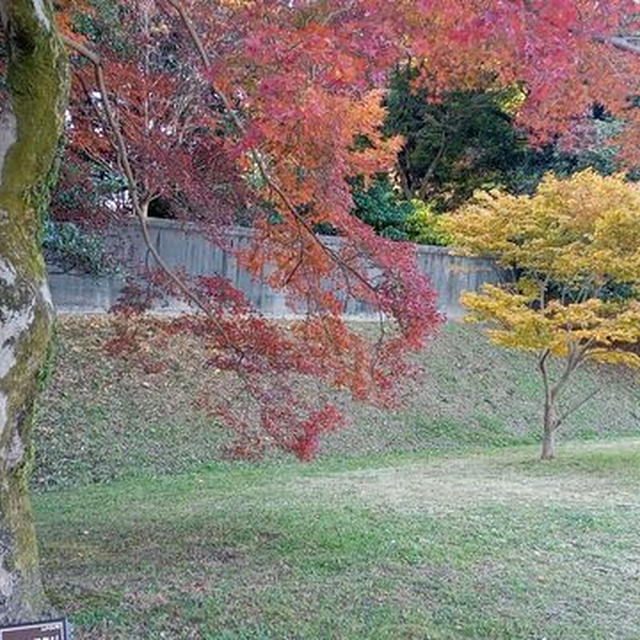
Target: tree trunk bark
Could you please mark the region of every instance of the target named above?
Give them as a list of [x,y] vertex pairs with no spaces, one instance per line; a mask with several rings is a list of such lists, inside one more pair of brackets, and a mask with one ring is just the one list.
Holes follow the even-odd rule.
[[56,32],[50,0],[0,0],[0,15],[8,49],[7,92],[0,92],[0,624],[37,619],[47,611],[40,575],[34,526],[28,493],[28,481],[33,459],[31,431],[35,402],[46,372],[53,312],[41,250],[41,225],[48,205],[49,189],[55,179],[54,167],[63,128],[68,79],[66,54]]
[[551,430],[545,430],[543,440],[543,444],[541,458],[543,460],[552,460],[555,456],[555,432]]
[[555,412],[553,404],[546,402],[544,411],[543,438],[543,442],[541,458],[543,460],[552,460],[555,456],[555,441],[556,421]]
[[411,189],[408,163],[406,159],[407,154],[407,150],[402,150],[398,155],[398,172],[403,193],[406,200],[410,200],[414,197]]

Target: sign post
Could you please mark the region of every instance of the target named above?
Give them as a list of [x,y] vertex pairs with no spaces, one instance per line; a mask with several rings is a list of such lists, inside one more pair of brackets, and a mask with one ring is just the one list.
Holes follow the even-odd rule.
[[67,633],[67,624],[65,619],[54,620],[10,626],[0,628],[0,640],[69,640]]

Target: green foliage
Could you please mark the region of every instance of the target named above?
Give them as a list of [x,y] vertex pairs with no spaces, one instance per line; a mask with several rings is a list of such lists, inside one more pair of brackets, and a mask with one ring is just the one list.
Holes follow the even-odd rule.
[[449,244],[449,238],[441,223],[440,217],[434,206],[416,199],[406,200],[394,189],[388,176],[384,175],[377,177],[369,187],[365,189],[361,182],[353,188],[353,197],[355,205],[353,213],[367,224],[374,228],[379,235],[395,240],[410,241],[420,244],[445,245]]
[[521,92],[517,87],[483,91],[454,91],[446,95],[438,102],[429,101],[428,91],[424,88],[414,89],[412,82],[417,72],[411,67],[396,72],[392,78],[387,102],[388,116],[385,128],[388,135],[402,135],[407,142],[399,156],[399,166],[406,196],[435,201],[439,210],[449,209],[470,197],[476,189],[493,187],[506,181],[505,176],[515,167],[522,165],[530,152],[524,135],[513,126],[511,113],[518,103]]
[[442,217],[436,213],[434,205],[415,199],[411,201],[413,210],[406,220],[406,229],[411,240],[419,244],[446,246],[450,244],[451,240],[449,235],[444,227]]
[[58,223],[46,220],[44,227],[43,249],[48,260],[54,262],[66,270],[77,269],[97,277],[101,276],[116,275],[121,271],[115,260],[106,253],[102,239],[98,236],[84,231],[73,223]]
[[594,105],[591,117],[569,149],[562,139],[536,149],[530,145],[524,132],[515,125],[514,118],[523,98],[522,90],[517,84],[503,88],[471,91],[451,91],[436,102],[430,101],[427,88],[416,88],[413,83],[418,72],[414,67],[397,69],[392,77],[386,103],[388,114],[384,131],[389,135],[402,135],[406,142],[398,157],[398,167],[405,198],[414,198],[433,203],[437,212],[453,209],[466,201],[479,189],[501,188],[512,194],[534,193],[544,174],[551,171],[562,178],[591,167],[605,176],[620,170],[616,157],[618,149],[613,140],[621,132],[622,124],[613,118],[599,105]]
[[387,176],[379,176],[366,190],[361,183],[353,189],[353,198],[355,206],[353,214],[375,229],[379,235],[396,240],[409,240],[409,235],[406,228],[407,218],[413,214],[413,207],[411,203],[400,198],[393,188]]
[[114,52],[120,54],[134,53],[134,43],[127,40],[122,30],[123,10],[123,5],[111,0],[88,0],[92,11],[80,10],[72,12],[73,30],[85,36],[91,41],[97,41],[104,40],[110,42]]
[[54,216],[64,220],[73,219],[83,219],[86,208],[91,207],[94,213],[103,209],[106,203],[122,196],[126,189],[126,182],[123,176],[114,171],[107,171],[104,166],[91,162],[82,162],[71,156],[67,156],[64,160],[61,173],[61,180],[54,194],[53,202]]
[[[515,165],[506,172],[502,186],[509,192],[515,194],[533,194],[546,173],[551,172],[562,178],[567,178],[578,172],[591,169],[602,175],[608,176],[621,170],[616,155],[619,148],[611,141],[621,133],[622,126],[620,122],[611,118],[596,106],[593,111],[589,133],[571,150],[562,147],[559,143],[549,144],[539,149],[529,149],[522,157],[521,162]],[[632,180],[637,180],[640,176],[636,170],[631,170],[627,177]]]

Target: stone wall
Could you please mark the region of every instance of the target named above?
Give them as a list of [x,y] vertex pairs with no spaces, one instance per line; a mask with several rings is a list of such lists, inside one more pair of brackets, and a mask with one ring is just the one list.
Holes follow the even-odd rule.
[[[174,221],[151,219],[149,225],[154,243],[169,265],[184,269],[191,274],[219,274],[229,279],[238,289],[242,290],[263,313],[271,316],[282,317],[290,314],[282,293],[272,289],[263,282],[253,280],[247,272],[239,267],[231,252],[215,247],[197,231]],[[451,319],[458,319],[464,314],[459,302],[460,294],[466,290],[476,291],[484,282],[496,282],[498,274],[492,261],[452,255],[445,247],[419,246],[418,251],[419,263],[424,272],[429,276],[438,292],[440,309]],[[50,287],[58,313],[82,314],[107,311],[117,299],[122,285],[122,279],[115,277],[96,278],[86,274],[61,272],[55,265],[49,265]],[[118,229],[117,235],[107,235],[106,246],[123,264],[133,265],[147,262],[154,267],[137,225]],[[250,231],[239,228],[229,234],[230,246],[242,246],[250,241]],[[347,307],[347,315],[366,318],[369,314],[365,306],[352,302]],[[171,312],[182,311],[183,307],[170,303],[157,310]]]

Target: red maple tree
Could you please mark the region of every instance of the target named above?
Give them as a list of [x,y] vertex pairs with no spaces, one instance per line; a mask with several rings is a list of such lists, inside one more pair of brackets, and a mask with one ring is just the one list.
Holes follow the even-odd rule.
[[[260,315],[229,283],[215,276],[195,280],[169,270],[155,250],[157,272],[149,275],[158,291],[187,300],[198,312],[161,325],[165,335],[182,330],[205,337],[212,367],[237,373],[243,390],[255,401],[251,413],[241,413],[233,396],[216,403],[216,412],[241,435],[241,451],[271,443],[307,459],[317,450],[320,435],[342,423],[338,410],[321,394],[299,395],[295,381],[307,375],[349,392],[358,399],[390,404],[402,375],[409,370],[408,354],[423,347],[441,322],[433,289],[417,267],[414,247],[382,239],[352,214],[347,178],[391,169],[401,141],[382,137],[383,99],[389,68],[408,59],[416,61],[433,100],[446,90],[518,83],[527,94],[518,119],[537,142],[578,126],[595,100],[628,122],[622,152],[631,160],[636,152],[640,120],[629,99],[640,93],[640,62],[633,39],[635,4],[632,0],[398,0],[218,0],[112,0],[108,12],[68,0],[60,3],[60,24],[75,58],[69,152],[78,162],[122,177],[125,184],[117,210],[138,220],[146,238],[148,208],[159,199],[170,203],[176,218],[197,224],[213,243],[223,244],[240,211],[253,230],[252,246],[236,251],[239,262],[257,278],[268,268],[268,284],[287,293],[288,304],[300,317],[284,325]],[[349,326],[342,316],[347,300],[357,300],[380,314],[379,334],[373,339]],[[134,334],[126,322],[115,346],[132,348]],[[319,224],[335,229],[338,239],[330,242],[315,232]]]

